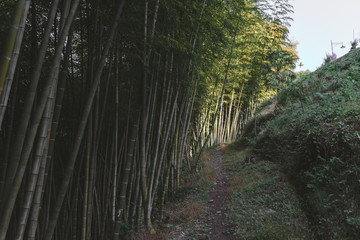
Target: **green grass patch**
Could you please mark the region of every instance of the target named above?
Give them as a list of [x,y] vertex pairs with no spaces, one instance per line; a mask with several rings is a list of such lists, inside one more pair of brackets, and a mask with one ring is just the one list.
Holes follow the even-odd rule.
[[224,154],[224,166],[231,174],[229,186],[230,196],[230,202],[228,206],[229,218],[233,224],[232,233],[239,239],[282,239],[311,239],[311,234],[308,229],[306,216],[301,210],[299,202],[296,197],[296,193],[289,184],[277,165],[268,161],[262,161],[253,156],[249,148],[244,151],[230,151]]
[[[357,239],[360,234],[360,225],[358,220],[360,215],[360,106],[360,49],[356,49],[343,57],[327,64],[310,74],[282,89],[276,97],[277,105],[271,118],[256,122],[257,135],[254,134],[254,126],[248,125],[245,129],[244,136],[237,144],[252,146],[255,153],[263,158],[281,165],[292,183],[296,188],[297,194],[301,197],[302,207],[311,223],[312,231],[317,239]],[[256,172],[253,176],[261,177]],[[237,162],[234,166],[241,165]]]

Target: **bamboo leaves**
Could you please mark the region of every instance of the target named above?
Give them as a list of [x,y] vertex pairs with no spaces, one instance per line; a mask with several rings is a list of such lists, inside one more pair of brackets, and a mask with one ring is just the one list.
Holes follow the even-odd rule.
[[[17,68],[11,67],[6,81],[10,83],[14,72],[17,80],[16,88],[7,87],[2,96],[11,101],[11,111],[4,112],[5,107],[0,106],[0,115],[4,119],[0,134],[0,149],[7,153],[5,160],[0,159],[1,175],[1,197],[2,239],[94,239],[123,239],[128,228],[145,227],[152,232],[156,230],[151,221],[158,211],[163,214],[164,204],[183,183],[183,171],[191,172],[197,164],[199,153],[206,145],[235,139],[240,132],[244,119],[251,115],[258,99],[255,90],[264,86],[268,68],[274,70],[273,61],[281,72],[292,59],[278,60],[290,49],[280,47],[285,31],[277,25],[266,21],[252,2],[207,0],[191,1],[143,1],[55,0],[50,3],[42,1],[33,2],[30,9],[31,29],[25,28],[21,59]],[[6,150],[6,146],[11,146],[11,151]],[[14,57],[20,51],[14,50]]]

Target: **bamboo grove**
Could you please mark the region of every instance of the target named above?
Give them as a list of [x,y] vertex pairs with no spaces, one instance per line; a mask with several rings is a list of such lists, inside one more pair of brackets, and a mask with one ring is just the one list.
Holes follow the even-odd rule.
[[152,219],[161,219],[164,205],[182,184],[184,173],[193,173],[199,166],[199,155],[206,146],[234,140],[241,132],[242,125],[253,113],[258,102],[285,82],[291,80],[296,54],[294,47],[287,39],[288,14],[292,10],[287,0],[255,1],[184,0],[180,1],[154,0],[133,1],[129,0],[34,0],[0,1],[0,40],[1,50],[0,73],[0,239],[120,239],[126,230],[143,227],[153,232]]

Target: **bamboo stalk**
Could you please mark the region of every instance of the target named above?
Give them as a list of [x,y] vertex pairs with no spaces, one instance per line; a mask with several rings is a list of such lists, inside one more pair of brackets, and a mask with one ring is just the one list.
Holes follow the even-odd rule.
[[[30,0],[26,0],[24,5],[24,9],[22,14],[20,24],[19,22],[19,27],[14,45],[14,48],[9,65],[8,71],[6,76],[4,89],[2,94],[0,90],[0,130],[2,129],[1,128],[6,109],[12,85],[13,79],[19,56],[23,37],[25,28],[25,25],[29,9],[30,4]],[[2,188],[0,186],[0,194],[1,192]]]
[[[12,148],[9,165],[7,171],[5,185],[8,189],[3,189],[4,193],[8,193],[13,183],[16,172],[20,159],[24,141],[25,141],[25,136],[30,118],[36,91],[37,86],[46,50],[49,40],[52,24],[54,20],[56,10],[58,2],[58,0],[55,0],[52,4],[51,10],[49,11],[49,15],[47,24],[43,35],[43,39],[40,47],[39,52],[31,79],[31,84],[26,97],[24,109],[22,114],[21,119],[16,136],[14,145]],[[6,195],[3,193],[0,197],[0,203],[5,199],[2,197]],[[40,117],[43,115],[41,113]],[[0,204],[2,206],[5,204]]]
[[[10,186],[5,191],[9,193],[7,196],[4,206],[1,223],[0,238],[1,240],[5,238],[11,216],[19,190],[32,148],[39,124],[42,115],[49,95],[53,86],[56,81],[59,67],[62,50],[64,46],[65,39],[68,34],[71,23],[75,14],[76,8],[72,9],[72,13],[67,22],[65,29],[61,36],[61,40],[59,40],[57,50],[55,54],[54,63],[51,70],[50,75],[42,93],[41,100],[32,120],[29,133],[27,136],[24,148],[19,159],[19,167],[16,172],[16,175],[14,175],[14,180],[8,179]],[[16,162],[13,166],[17,166]]]
[[[4,54],[1,59],[0,66],[0,97],[2,95],[6,77],[13,52],[13,51],[15,44],[19,26],[21,19],[22,15],[24,15],[25,0],[18,0],[12,24],[9,31],[8,38],[6,42]],[[14,65],[17,62],[13,62]],[[21,45],[21,42],[18,43]]]
[[[84,133],[86,124],[91,110],[93,101],[99,84],[100,83],[102,71],[104,66],[105,60],[109,51],[115,32],[117,26],[126,0],[122,0],[119,5],[113,24],[111,28],[110,35],[107,42],[102,54],[98,68],[96,73],[94,79],[82,116],[79,129],[76,138],[72,152],[69,160],[69,164],[63,180],[60,187],[58,196],[52,216],[50,219],[48,228],[45,236],[45,240],[49,240],[52,238],[55,228],[60,212],[70,181],[74,168],[74,167]],[[77,7],[79,0],[75,0],[73,4]],[[71,8],[72,10],[75,8]]]
[[[217,106],[215,113],[215,115],[212,121],[211,127],[212,128],[216,119],[216,117],[222,104],[222,101],[224,93],[230,66],[233,51],[236,39],[237,34],[238,32],[239,22],[238,22],[235,30],[232,44],[231,48],[228,62],[225,76],[222,88],[220,100]],[[196,160],[194,161],[196,162],[195,167],[197,169],[200,157],[204,149],[205,148],[203,146],[202,148],[197,156]],[[208,141],[210,136],[210,135],[209,133],[205,141],[205,146]],[[211,128],[210,132],[213,130]]]

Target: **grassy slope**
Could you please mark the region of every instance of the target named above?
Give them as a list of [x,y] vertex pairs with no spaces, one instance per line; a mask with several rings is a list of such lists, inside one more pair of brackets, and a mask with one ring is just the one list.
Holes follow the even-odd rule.
[[228,204],[229,219],[233,224],[231,231],[236,237],[236,239],[249,240],[265,239],[270,240],[299,239],[313,239],[309,230],[307,218],[302,211],[294,190],[280,170],[278,164],[269,161],[265,161],[258,157],[253,157],[251,149],[246,149],[242,151],[229,147],[224,153],[224,166],[230,174],[229,192],[230,196],[230,201]]
[[360,232],[360,146],[360,52],[358,48],[343,57],[322,67],[289,86],[278,94],[276,98],[264,104],[260,110],[272,104],[276,104],[275,110],[258,117],[256,129],[253,121],[248,124],[243,138],[238,141],[240,145],[251,145],[257,155],[275,162],[280,163],[287,175],[295,186],[313,228],[316,239],[358,239]]

